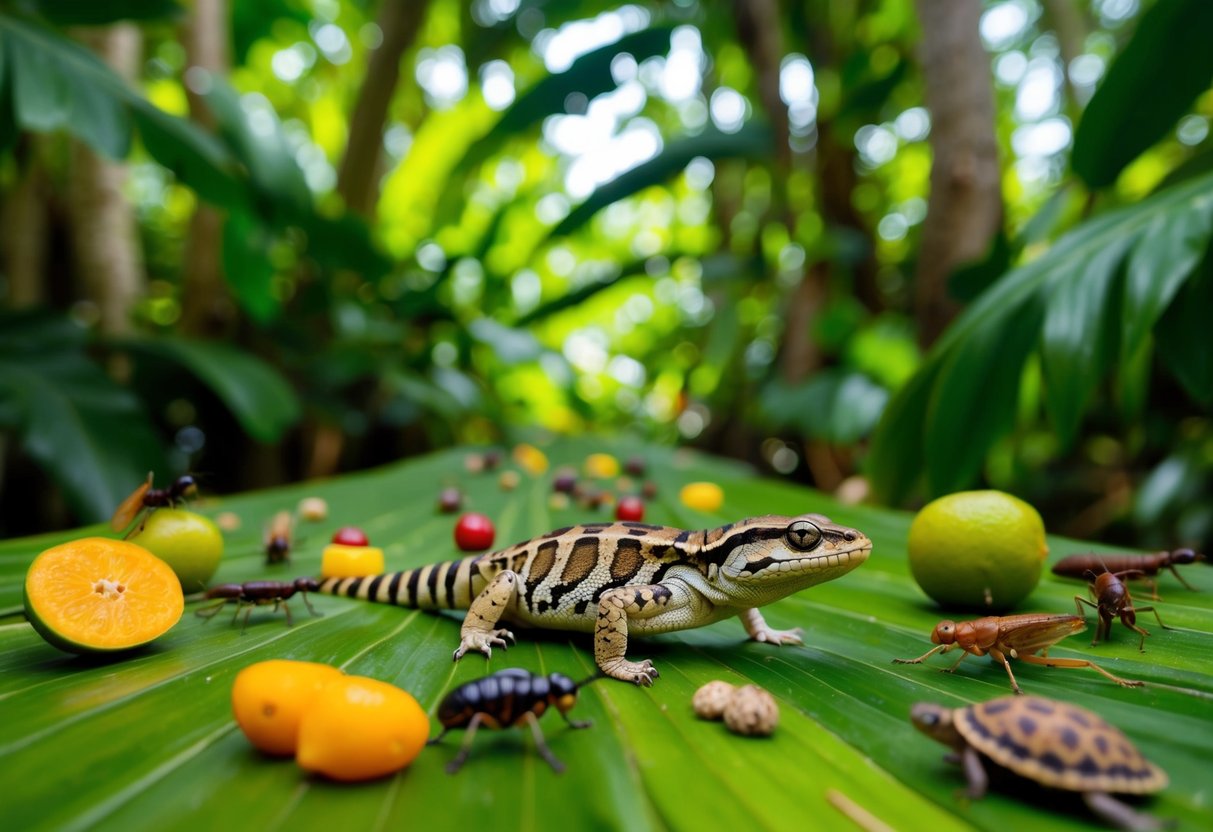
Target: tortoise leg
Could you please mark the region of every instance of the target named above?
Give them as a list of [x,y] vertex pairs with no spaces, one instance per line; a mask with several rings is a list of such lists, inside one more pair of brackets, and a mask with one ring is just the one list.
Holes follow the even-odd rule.
[[[1001,651],[992,647],[987,653],[995,660],[1002,663],[1009,677],[1013,691],[1016,695],[1022,695],[1023,693],[1015,678],[1009,661]],[[1019,658],[1027,658],[1024,655]]]
[[1084,667],[1090,667],[1109,679],[1120,685],[1128,687],[1143,686],[1144,682],[1137,680],[1130,680],[1115,676],[1092,662],[1087,660],[1059,658],[1044,658],[1029,654],[1022,654],[1018,657],[1024,662],[1047,667],[1079,668]]
[[1104,792],[1085,792],[1083,797],[1089,808],[1097,815],[1115,827],[1132,832],[1151,832],[1171,827],[1175,823],[1162,821],[1147,814],[1138,812],[1119,800]]
[[986,793],[988,785],[988,776],[981,761],[979,753],[970,745],[966,745],[961,755],[963,767],[968,783],[966,791],[966,796],[974,800],[981,799]]

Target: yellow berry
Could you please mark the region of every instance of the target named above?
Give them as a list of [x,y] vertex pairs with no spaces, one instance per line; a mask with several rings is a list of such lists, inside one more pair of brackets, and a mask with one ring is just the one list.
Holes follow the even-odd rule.
[[328,544],[323,551],[321,573],[323,578],[344,577],[361,577],[382,574],[385,570],[385,562],[383,550],[379,547],[365,546],[353,546],[341,544]]
[[339,781],[355,781],[376,778],[395,772],[412,762],[425,744],[429,730],[429,720],[423,709],[410,694],[390,684],[362,677],[349,676],[329,684],[304,715],[300,728],[296,760],[301,767]]
[[618,461],[614,456],[604,453],[594,453],[587,457],[584,464],[584,469],[587,476],[594,478],[608,479],[619,476],[620,466]]
[[680,501],[689,508],[704,512],[714,512],[719,510],[723,503],[724,496],[723,491],[719,485],[709,482],[695,482],[685,485],[680,491]]
[[232,688],[232,707],[236,722],[253,745],[265,753],[277,755],[295,754],[300,723],[304,713],[329,683],[344,676],[339,670],[325,664],[284,660],[269,660],[248,666],[238,673]]
[[548,458],[541,450],[530,444],[523,443],[516,446],[513,450],[513,457],[516,463],[531,475],[537,476],[546,472],[549,465]]

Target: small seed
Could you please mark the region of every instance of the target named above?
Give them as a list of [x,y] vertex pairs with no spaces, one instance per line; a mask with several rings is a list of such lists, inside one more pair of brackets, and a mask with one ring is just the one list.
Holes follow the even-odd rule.
[[734,685],[720,680],[714,680],[700,687],[695,693],[692,700],[692,704],[695,714],[702,719],[715,720],[721,719],[726,705],[737,689]]
[[775,730],[779,719],[778,707],[774,697],[762,688],[754,685],[747,685],[738,689],[725,705],[723,712],[723,717],[727,728],[734,733],[750,736],[768,736]]

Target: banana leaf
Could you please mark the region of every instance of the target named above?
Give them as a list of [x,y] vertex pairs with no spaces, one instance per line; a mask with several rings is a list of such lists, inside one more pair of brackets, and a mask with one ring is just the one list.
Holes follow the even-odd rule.
[[[603,679],[584,689],[572,715],[595,722],[589,730],[572,731],[551,716],[542,723],[552,750],[568,767],[560,776],[546,766],[523,731],[481,732],[464,769],[452,777],[442,769],[456,749],[449,737],[395,776],[352,786],[306,776],[290,760],[270,759],[253,750],[232,721],[229,698],[233,676],[247,664],[274,657],[320,661],[398,685],[413,694],[431,715],[450,687],[507,666],[586,677],[594,668],[589,635],[521,631],[517,648],[452,664],[460,617],[314,595],[315,618],[293,600],[295,626],[267,607],[255,609],[245,631],[225,614],[207,622],[192,613],[206,602],[192,602],[176,627],[144,651],[111,660],[68,656],[46,645],[19,614],[25,567],[40,550],[61,541],[102,531],[97,527],[0,543],[0,766],[7,828],[71,830],[262,829],[856,829],[835,806],[839,794],[896,830],[1077,830],[1102,828],[1080,803],[1055,794],[998,788],[980,801],[957,799],[963,775],[941,759],[945,749],[917,733],[907,719],[911,703],[927,699],[957,706],[1009,693],[1006,673],[991,662],[972,658],[951,675],[939,671],[951,662],[893,665],[891,658],[921,655],[940,613],[907,574],[905,551],[909,514],[847,505],[800,486],[760,478],[744,466],[707,456],[622,442],[564,439],[547,449],[554,465],[579,464],[590,451],[644,455],[659,492],[645,520],[699,529],[756,514],[817,511],[865,531],[876,544],[869,562],[847,576],[764,608],[772,627],[804,627],[805,646],[779,647],[747,641],[737,621],[631,642],[630,658],[651,658],[663,674],[651,689]],[[356,523],[384,549],[391,570],[454,557],[453,516],[437,513],[437,492],[443,483],[460,484],[470,508],[492,516],[502,545],[587,518],[584,508],[550,509],[551,472],[503,492],[494,473],[468,474],[462,450],[451,450],[353,476],[195,503],[203,513],[234,512],[243,525],[229,534],[216,583],[316,574],[322,549],[335,527]],[[1164,574],[1157,606],[1171,630],[1152,629],[1144,654],[1120,624],[1096,649],[1081,634],[1057,645],[1050,655],[1094,658],[1116,674],[1146,681],[1144,688],[1124,689],[1089,671],[1016,666],[1024,690],[1081,704],[1118,726],[1171,777],[1170,787],[1144,804],[1147,811],[1191,829],[1213,828],[1206,763],[1213,720],[1213,572],[1199,564],[1186,568],[1192,592]],[[759,684],[778,698],[781,722],[771,738],[742,738],[692,715],[689,699],[699,686],[712,679]],[[277,510],[293,508],[303,496],[323,496],[331,507],[327,522],[298,524],[289,565],[268,567],[262,552],[263,526]],[[1046,575],[1022,609],[1069,613],[1083,585]],[[693,512],[676,499],[682,483],[707,479],[721,484],[727,499],[718,513]],[[1050,561],[1091,545],[1052,537]]]

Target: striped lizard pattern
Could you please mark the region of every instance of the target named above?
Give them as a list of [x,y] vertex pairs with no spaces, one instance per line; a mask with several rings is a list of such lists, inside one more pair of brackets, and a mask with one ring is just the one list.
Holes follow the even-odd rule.
[[632,662],[626,658],[628,635],[648,635],[693,628],[738,616],[751,639],[776,644],[801,644],[801,630],[779,631],[768,627],[758,608],[806,588],[840,577],[866,561],[873,545],[862,532],[834,524],[820,513],[793,517],[766,515],[708,530],[692,531],[632,522],[590,523],[563,528],[491,553],[371,577],[326,579],[320,584],[320,592],[421,609],[467,609],[454,659],[474,650],[490,657],[494,646],[505,647],[514,637],[501,623],[593,633],[596,663],[604,675],[648,686],[659,674],[650,661]]

